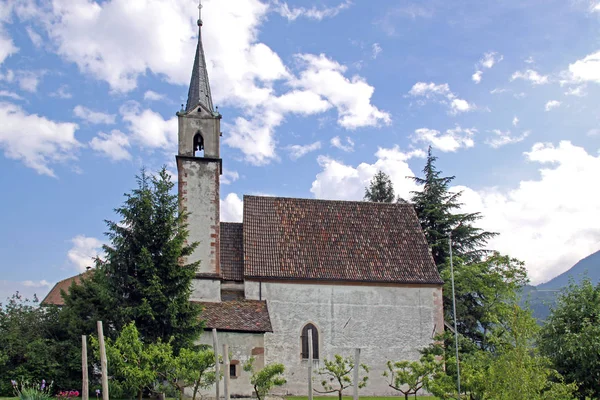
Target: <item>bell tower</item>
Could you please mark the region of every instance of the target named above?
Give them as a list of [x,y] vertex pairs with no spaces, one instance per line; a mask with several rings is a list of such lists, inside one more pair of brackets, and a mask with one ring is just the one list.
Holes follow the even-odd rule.
[[220,274],[219,252],[220,222],[220,175],[222,171],[222,161],[220,157],[220,124],[221,116],[213,107],[201,35],[202,22],[200,14],[198,21],[198,41],[186,106],[178,114],[178,153],[176,157],[178,173],[178,184],[180,208],[188,213],[187,219],[189,234],[188,243],[198,242],[198,246],[191,255],[187,257],[186,263],[201,261],[196,274],[198,278],[218,278]]

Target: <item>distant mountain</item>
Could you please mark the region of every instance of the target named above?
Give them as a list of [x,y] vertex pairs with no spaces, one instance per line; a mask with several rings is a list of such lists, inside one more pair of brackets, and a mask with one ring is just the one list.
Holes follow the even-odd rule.
[[586,276],[595,284],[600,283],[600,251],[597,252],[590,255],[576,263],[573,267],[549,281],[537,286],[538,289],[561,289],[569,284],[569,278],[573,278],[576,283],[578,283]]
[[571,277],[578,284],[584,277],[588,277],[594,285],[600,283],[600,250],[581,260],[568,270],[560,275],[545,283],[535,286],[526,286],[523,290],[520,304],[523,306],[528,305],[531,310],[533,315],[539,322],[543,322],[548,316],[550,312],[550,306],[554,305],[557,297],[562,289],[568,285]]

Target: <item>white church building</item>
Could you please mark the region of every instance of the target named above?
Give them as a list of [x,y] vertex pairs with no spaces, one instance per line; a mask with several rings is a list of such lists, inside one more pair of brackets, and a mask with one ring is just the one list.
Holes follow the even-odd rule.
[[[273,362],[284,363],[287,385],[277,389],[276,394],[307,395],[308,329],[313,331],[314,371],[335,355],[353,356],[356,348],[361,348],[361,362],[370,366],[369,382],[360,394],[381,396],[395,394],[382,375],[388,360],[415,360],[420,357],[419,350],[431,343],[435,334],[443,332],[442,283],[414,209],[411,204],[397,204],[254,196],[244,196],[243,223],[220,223],[220,180],[223,161],[220,157],[221,116],[213,106],[201,36],[202,23],[199,19],[199,38],[186,107],[179,112],[179,146],[177,156],[179,203],[188,213],[189,241],[200,243],[187,261],[200,263],[193,285],[192,301],[200,303],[204,308],[202,315],[207,329],[200,338],[203,343],[213,344],[211,329],[217,328],[219,344],[228,344],[231,356],[230,377],[230,393],[233,398],[252,395],[252,388],[242,366],[250,357],[255,356],[257,367]],[[45,304],[61,304],[60,289],[67,290],[71,282],[81,278],[72,277],[58,283],[44,300]],[[320,378],[316,378],[314,386],[319,389]]]

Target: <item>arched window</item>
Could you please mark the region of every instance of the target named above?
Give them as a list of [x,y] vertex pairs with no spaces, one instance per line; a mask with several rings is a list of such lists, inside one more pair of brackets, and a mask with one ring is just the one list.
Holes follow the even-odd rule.
[[301,337],[302,355],[302,359],[308,359],[309,355],[308,337],[308,333],[309,329],[312,330],[312,341],[313,355],[313,359],[319,359],[319,345],[318,330],[313,324],[309,323],[309,324],[305,325],[302,331]]
[[200,132],[199,132],[194,136],[193,143],[194,156],[199,157],[203,157],[204,151],[204,145],[203,138]]

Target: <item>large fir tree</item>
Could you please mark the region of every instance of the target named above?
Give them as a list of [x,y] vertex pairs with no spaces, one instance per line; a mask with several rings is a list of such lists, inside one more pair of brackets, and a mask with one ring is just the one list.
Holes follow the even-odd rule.
[[449,255],[449,239],[451,235],[453,253],[465,262],[479,261],[487,252],[484,247],[489,239],[497,234],[472,226],[474,222],[482,218],[480,213],[463,213],[457,212],[462,205],[459,201],[462,192],[453,192],[449,190],[450,183],[454,180],[454,176],[444,177],[435,165],[436,157],[432,155],[431,147],[429,147],[426,164],[423,170],[424,177],[411,177],[416,183],[422,186],[422,191],[413,191],[411,201],[414,205],[421,225],[431,249],[434,260],[440,271],[446,266]]
[[65,300],[65,317],[69,322],[72,332],[89,333],[96,319],[103,318],[109,335],[115,337],[115,332],[134,320],[144,342],[167,341],[172,338],[175,350],[191,345],[201,332],[200,307],[189,301],[192,283],[198,263],[183,264],[182,260],[192,252],[197,243],[187,244],[186,215],[179,211],[177,195],[172,193],[173,184],[164,166],[156,176],[150,177],[143,169],[138,179],[138,187],[126,196],[125,203],[114,211],[122,218],[119,222],[107,221],[110,244],[103,247],[106,255],[104,260],[97,259],[96,268],[80,288],[73,288]]
[[389,176],[385,173],[379,170],[373,177],[368,188],[365,188],[364,200],[372,202],[383,202],[390,203],[394,202],[395,198],[394,192],[393,185]]

